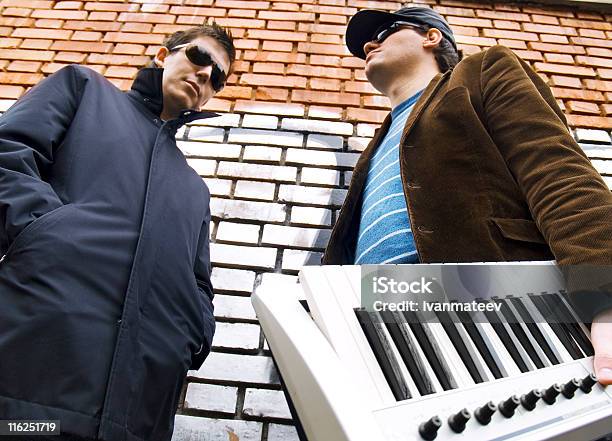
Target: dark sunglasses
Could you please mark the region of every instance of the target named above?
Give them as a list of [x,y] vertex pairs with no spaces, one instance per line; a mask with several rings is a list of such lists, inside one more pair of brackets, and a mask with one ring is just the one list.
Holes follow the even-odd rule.
[[370,41],[375,43],[380,44],[387,38],[392,34],[406,27],[411,27],[425,32],[425,28],[421,26],[412,23],[400,21],[397,21],[390,24],[386,24],[378,28],[374,33]]
[[210,79],[212,87],[216,92],[220,92],[224,88],[227,78],[226,74],[223,70],[213,59],[210,53],[205,49],[194,43],[185,43],[168,50],[171,52],[185,48],[185,54],[188,60],[192,63],[199,66],[212,66],[212,71]]

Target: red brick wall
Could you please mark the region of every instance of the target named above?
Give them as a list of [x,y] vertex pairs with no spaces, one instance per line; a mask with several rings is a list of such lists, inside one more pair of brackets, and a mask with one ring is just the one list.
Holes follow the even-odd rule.
[[[316,117],[322,111],[339,119],[376,123],[381,121],[388,108],[388,101],[374,91],[365,80],[362,61],[349,55],[343,43],[344,30],[349,17],[361,8],[398,9],[403,3],[386,1],[321,0],[240,1],[234,0],[115,0],[90,1],[0,0],[0,99],[16,99],[44,77],[68,63],[83,63],[102,73],[121,88],[128,88],[137,69],[146,63],[167,34],[213,18],[220,24],[230,27],[236,39],[238,54],[235,73],[223,93],[208,106],[219,111],[246,110],[255,101],[291,103],[306,117]],[[582,10],[569,6],[531,6],[501,2],[464,2],[452,0],[420,0],[443,14],[450,23],[465,54],[470,54],[495,44],[507,45],[528,61],[551,85],[572,126],[612,130],[612,13]]]
[[[298,270],[305,264],[318,264],[350,182],[352,168],[388,108],[388,101],[368,85],[363,73],[363,61],[350,56],[342,43],[346,22],[361,7],[395,10],[402,6],[401,2],[338,0],[235,1],[231,0],[115,0],[93,1],[0,0],[0,111],[4,110],[31,86],[67,63],[82,63],[102,73],[121,88],[128,88],[137,69],[147,63],[167,33],[203,22],[208,16],[231,28],[236,38],[238,61],[228,87],[207,106],[223,113],[223,117],[196,121],[177,132],[177,144],[211,190],[211,256],[217,327],[211,354],[199,371],[190,371],[180,401],[174,441],[193,439],[239,439],[245,441],[298,441],[275,370],[249,298],[254,287],[289,291],[295,289]],[[497,43],[509,46],[532,64],[550,83],[574,126],[597,130],[578,130],[574,134],[612,190],[612,151],[609,132],[612,127],[612,35],[611,16],[560,6],[518,6],[507,3],[466,3],[450,0],[423,0],[444,14],[454,28],[460,46],[467,55]]]

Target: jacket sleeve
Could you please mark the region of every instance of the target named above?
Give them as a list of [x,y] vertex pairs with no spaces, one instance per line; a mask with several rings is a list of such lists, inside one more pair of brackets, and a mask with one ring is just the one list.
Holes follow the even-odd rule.
[[[585,292],[584,282],[596,267],[602,271],[595,287],[594,282],[586,291],[610,285],[612,252],[612,194],[599,174],[568,131],[566,120],[547,85],[528,65],[507,48],[497,46],[488,50],[482,58],[480,87],[488,130],[527,201],[531,214],[564,272],[570,292]],[[591,316],[612,306],[610,295],[580,296],[576,295],[571,298],[579,299],[585,316]]]
[[80,86],[75,66],[69,66],[58,71],[35,86],[14,104],[0,119],[0,255],[4,253],[19,233],[31,222],[49,212],[63,205],[63,203],[45,178],[50,172],[55,153],[72,121],[80,100]]
[[209,247],[210,221],[210,209],[207,205],[207,212],[204,219],[199,237],[198,250],[196,258],[194,270],[198,291],[198,293],[201,297],[203,307],[202,311],[205,329],[203,331],[204,339],[198,352],[194,353],[192,357],[192,363],[190,369],[199,369],[210,351],[215,330],[214,307],[212,303],[213,295],[213,289],[211,281],[210,246]]

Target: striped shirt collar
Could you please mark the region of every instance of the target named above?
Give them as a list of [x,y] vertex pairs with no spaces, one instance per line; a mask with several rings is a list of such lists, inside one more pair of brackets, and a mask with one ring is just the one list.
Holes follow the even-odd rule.
[[392,119],[394,119],[404,111],[408,108],[413,106],[420,97],[425,89],[422,89],[392,109],[391,114]]

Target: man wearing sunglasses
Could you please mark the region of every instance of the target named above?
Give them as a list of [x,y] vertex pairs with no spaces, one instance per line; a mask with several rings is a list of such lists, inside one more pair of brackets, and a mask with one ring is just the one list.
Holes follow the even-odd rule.
[[0,387],[0,420],[55,420],[62,435],[49,435],[49,440],[168,441],[172,438],[174,417],[187,369],[199,369],[210,350],[215,327],[213,312],[209,249],[210,194],[203,181],[187,162],[175,144],[175,133],[182,124],[217,115],[202,110],[207,101],[223,88],[236,54],[230,33],[214,23],[185,30],[169,36],[154,57],[153,66],[139,70],[131,90],[124,94],[95,71],[79,66],[67,66],[32,88],[0,118]]
[[365,72],[370,83],[390,100],[392,110],[356,164],[346,199],[333,230],[323,260],[325,264],[390,264],[413,263],[556,260],[566,274],[568,285],[574,292],[571,300],[586,322],[594,321],[590,332],[595,350],[595,370],[600,382],[612,385],[612,222],[612,194],[568,131],[566,120],[548,87],[530,67],[505,47],[496,46],[460,61],[452,30],[442,16],[428,8],[403,8],[394,13],[364,9],[350,19],[345,38],[350,52],[365,61]]

